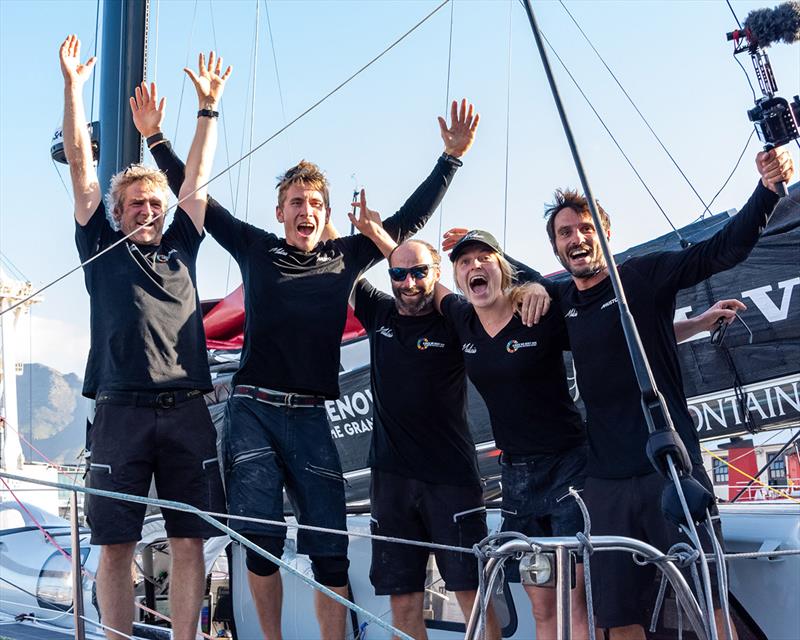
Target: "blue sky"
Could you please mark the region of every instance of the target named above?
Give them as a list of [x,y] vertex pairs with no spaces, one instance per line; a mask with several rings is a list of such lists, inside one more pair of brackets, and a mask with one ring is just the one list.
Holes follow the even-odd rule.
[[[546,272],[558,269],[544,234],[541,213],[554,188],[579,184],[522,8],[517,2],[456,0],[452,10],[452,53],[449,57],[451,8],[449,4],[368,70],[244,163],[211,186],[210,191],[239,215],[276,232],[274,177],[303,157],[319,163],[331,180],[334,221],[347,230],[346,210],[355,183],[366,188],[370,206],[389,216],[429,171],[442,148],[435,117],[445,111],[447,95],[473,99],[482,117],[477,139],[442,206],[421,236],[435,242],[439,229],[456,225],[488,229],[505,240],[507,252]],[[224,130],[214,169],[220,171],[253,144],[260,143],[351,74],[439,4],[425,0],[395,2],[151,0],[151,13],[159,28],[151,30],[149,74],[169,100],[165,132],[184,156],[192,135],[196,100],[180,69],[201,50],[217,48],[234,69],[223,103]],[[736,24],[724,1],[686,2],[565,2],[567,6],[707,202],[731,171],[751,129],[745,112],[752,104],[751,92],[724,36]],[[53,168],[48,145],[62,115],[62,84],[56,51],[68,32],[79,33],[87,57],[94,45],[96,1],[4,1],[0,2],[0,250],[36,286],[49,282],[77,264],[65,167]],[[542,2],[534,6],[542,29],[677,226],[693,221],[704,208],[658,146],[558,2]],[[665,232],[670,228],[556,60],[551,58],[594,192],[613,217],[613,246],[617,251]],[[80,272],[48,290],[23,325],[21,357],[82,374],[88,342],[88,299]],[[209,238],[201,250],[198,275],[201,298],[220,297],[240,282],[235,263]],[[732,180],[711,209],[714,213],[742,205],[756,182],[753,157],[759,146],[755,138]],[[769,49],[781,96],[800,94],[800,46],[779,44]],[[741,21],[752,10],[775,2],[732,2]],[[257,66],[252,68],[258,7]],[[387,287],[381,267],[370,277]],[[256,82],[254,119],[251,115],[252,82]],[[739,56],[754,83],[750,60]],[[90,82],[86,94],[87,109],[92,102]]]

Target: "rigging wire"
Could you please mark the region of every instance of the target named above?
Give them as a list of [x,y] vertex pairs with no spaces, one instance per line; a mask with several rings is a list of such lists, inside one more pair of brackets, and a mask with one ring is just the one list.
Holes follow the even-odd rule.
[[[260,12],[260,4],[259,0],[255,0],[255,38],[253,50],[252,69],[252,92],[250,110],[250,123],[248,141],[248,147],[252,148],[253,142],[255,119],[255,107],[257,92],[258,66],[259,40]],[[247,173],[245,206],[244,219],[247,223],[249,216],[249,210],[251,195],[252,157],[249,157],[247,164]]]
[[280,77],[275,45],[274,39],[271,27],[271,23],[267,0],[264,0],[264,10],[271,48],[277,87],[283,122],[287,121],[281,82]]
[[[448,48],[448,59],[446,81],[446,86],[445,119],[450,110],[450,87],[451,73],[452,51],[453,33],[454,11],[455,0],[450,0],[450,18]],[[439,220],[437,242],[441,240],[443,225],[444,205],[440,203],[439,210]]]
[[[97,55],[98,44],[99,26],[100,4],[100,0],[97,0],[96,4],[95,27],[94,37],[93,56],[96,57]],[[90,112],[90,122],[94,122],[94,107],[96,90],[95,92],[97,73],[92,73],[91,105]]]
[[669,217],[654,194],[623,149],[590,100],[582,88],[550,42],[544,32],[540,32],[542,37],[588,105],[610,137],[612,141],[649,195],[680,241],[682,246],[688,246],[687,242],[682,236]]
[[[230,163],[230,157],[228,141],[228,134],[226,122],[223,109],[224,95],[220,100],[220,119],[222,124],[226,165]],[[213,41],[215,50],[218,52],[219,50],[215,25],[215,19],[213,5],[213,0],[209,0],[209,6]],[[233,187],[232,175],[229,173],[227,174],[231,199],[232,203],[235,197]]]
[[[241,192],[242,170],[244,165],[240,164],[237,169],[236,186],[235,195],[233,199],[233,209],[232,213],[234,217],[238,217],[238,212],[239,196]],[[255,72],[254,66],[256,59],[254,56],[250,58],[250,65],[247,78],[247,84],[246,95],[250,94],[251,86]],[[254,117],[255,93],[254,90],[250,101],[245,103],[244,121],[250,112],[251,122]],[[229,292],[229,287],[232,264],[232,257],[229,253],[227,260],[225,286],[226,296]],[[240,144],[239,155],[241,157],[245,150],[245,144],[246,128],[243,125]],[[252,48],[256,49],[258,38],[258,23],[254,20],[253,41]],[[249,201],[249,191],[246,191],[246,196]]]
[[17,278],[26,282],[29,282],[29,280],[23,273],[10,259],[7,255],[0,251],[0,263],[5,264],[12,271],[11,275]]
[[[227,128],[227,122],[223,106],[224,100],[224,95],[220,100],[219,108],[220,118],[222,125],[226,166],[230,164],[229,140],[229,136]],[[214,15],[213,0],[209,0],[209,7],[211,22],[212,34],[215,50],[219,51],[218,43],[215,25],[216,21]],[[235,203],[238,190],[238,181],[236,191],[234,191],[232,171],[227,174],[231,203]],[[226,296],[229,292],[228,289],[232,257],[229,253],[227,260],[225,287]],[[234,204],[232,214],[236,216],[236,205]],[[249,75],[248,77],[248,87],[249,85]]]
[[509,169],[509,142],[510,138],[511,86],[512,50],[513,0],[509,0],[508,4],[509,8],[508,17],[508,41],[507,66],[506,118],[505,145],[504,188],[503,229],[503,248],[506,249],[507,243],[507,232]]
[[[155,41],[153,61],[153,80],[157,85],[158,79],[158,64],[159,46],[160,40],[159,36],[160,18],[160,0],[156,0],[155,32]],[[212,22],[212,29],[213,27],[213,20]]]
[[612,70],[611,69],[562,0],[558,0],[560,4],[608,72],[622,92],[658,143],[700,202],[708,209],[707,205],[694,186],[661,139],[656,133],[650,124]]
[[741,31],[742,25],[737,16],[730,2],[730,0],[726,0],[726,3],[732,14],[737,23],[738,27]]
[[749,136],[743,148],[730,173],[722,185],[710,201],[706,208],[698,219],[703,219],[707,213],[711,213],[709,209],[713,204],[717,198],[727,185],[736,171],[744,155],[750,144],[755,133],[754,127],[750,132]]
[[51,162],[67,195],[69,202],[72,203],[74,202],[73,195],[67,185],[61,173],[55,160],[51,156]]
[[[165,215],[199,190],[204,188],[241,163],[314,110],[392,50],[434,15],[451,0],[442,0],[438,5],[380,52],[283,126],[258,144],[237,160],[212,176],[207,182],[162,212],[161,216]],[[85,261],[77,265],[58,277],[4,310],[0,311],[1,316],[27,302],[64,279],[76,271],[84,267],[121,244],[140,231],[145,225],[141,225]]]
[[[182,106],[187,79],[187,75],[183,74],[175,128],[174,134],[172,138],[173,144],[177,144],[177,136],[180,122]],[[196,21],[198,0],[194,0],[194,5],[192,17],[192,21],[188,39],[184,66],[189,68],[189,59]]]

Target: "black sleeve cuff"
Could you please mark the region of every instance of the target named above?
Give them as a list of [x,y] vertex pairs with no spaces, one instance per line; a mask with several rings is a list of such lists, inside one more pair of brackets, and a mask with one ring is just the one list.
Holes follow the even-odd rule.
[[463,162],[460,159],[448,154],[446,152],[441,155],[441,159],[456,167],[460,167],[463,166]]

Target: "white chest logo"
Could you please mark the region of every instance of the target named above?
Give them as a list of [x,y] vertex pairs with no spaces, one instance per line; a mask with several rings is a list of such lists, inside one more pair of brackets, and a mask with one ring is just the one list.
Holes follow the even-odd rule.
[[601,310],[609,307],[615,304],[617,304],[617,298],[615,297],[605,303],[601,306]]
[[473,354],[477,353],[477,349],[473,343],[464,343],[462,346],[462,351],[467,354]]
[[384,326],[382,326],[378,329],[377,329],[376,333],[388,338],[393,338],[394,336],[393,332],[391,328]]

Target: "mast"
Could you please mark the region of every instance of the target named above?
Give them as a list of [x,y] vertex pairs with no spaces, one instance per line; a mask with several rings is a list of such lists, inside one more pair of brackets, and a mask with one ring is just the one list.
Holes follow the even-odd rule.
[[102,190],[106,192],[112,175],[132,163],[140,162],[142,158],[142,140],[132,122],[128,100],[144,77],[146,67],[147,31],[149,15],[149,0],[105,0],[103,10],[100,106],[100,152],[98,174]]

